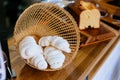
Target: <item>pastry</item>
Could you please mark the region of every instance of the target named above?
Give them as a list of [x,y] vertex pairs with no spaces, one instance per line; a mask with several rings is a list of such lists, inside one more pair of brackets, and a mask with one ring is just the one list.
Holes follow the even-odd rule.
[[47,69],[48,65],[43,56],[44,55],[39,54],[41,55],[37,55],[33,56],[30,60],[28,60],[30,64],[34,65],[36,67],[41,70],[43,70]]
[[63,52],[70,53],[71,52],[70,45],[67,40],[62,38],[63,37],[56,36],[55,35],[52,39],[51,45],[55,47],[60,50],[65,51]]
[[44,36],[46,37],[41,37],[38,42],[39,45],[44,46],[49,46],[52,39],[52,36]]
[[46,60],[50,66],[50,68],[54,69],[58,69],[61,68],[65,60],[65,55],[62,53],[63,52],[51,46],[47,47],[44,49],[44,55]]
[[48,36],[40,38],[40,40],[38,42],[39,45],[44,47],[45,46],[50,46],[51,45],[58,49],[59,49],[67,53],[70,53],[71,52],[70,45],[67,40],[62,38],[63,37],[55,36]]
[[43,53],[42,47],[37,45],[36,42],[32,36],[28,36],[24,38],[19,44],[19,51],[22,58],[27,59],[28,59],[34,56],[35,55],[40,55],[38,54]]

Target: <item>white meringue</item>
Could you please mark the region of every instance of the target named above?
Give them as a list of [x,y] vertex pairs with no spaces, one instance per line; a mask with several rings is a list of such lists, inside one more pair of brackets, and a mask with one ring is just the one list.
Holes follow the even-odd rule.
[[45,36],[47,37],[43,37],[39,39],[38,44],[42,46],[49,46],[52,39],[52,36]]
[[64,63],[63,59],[57,58],[57,57],[49,60],[50,66],[52,69],[58,69],[62,67],[63,65],[63,61]]
[[36,67],[41,70],[45,70],[48,66],[48,65],[43,56],[44,55],[37,55],[39,56],[35,56],[31,58],[31,62],[30,60],[29,62]]
[[43,53],[42,47],[38,46],[35,41],[34,38],[30,37],[24,37],[26,38],[22,40],[19,45],[19,51],[22,58],[27,59],[28,59],[34,56],[35,55],[40,55],[38,54]]
[[52,41],[51,44],[53,46],[67,53],[70,53],[71,52],[70,45],[67,40],[62,38],[63,37],[55,36],[54,36]]
[[70,45],[67,40],[62,38],[63,37],[55,36],[47,36],[40,38],[40,40],[38,42],[39,45],[44,46],[50,46],[51,45],[57,48],[58,49],[59,49],[67,53],[70,53],[71,52]]
[[36,42],[33,36],[28,36],[24,37],[20,43],[20,44],[26,42],[27,40],[28,43],[33,42],[31,43],[36,43]]
[[48,47],[45,47],[43,54],[45,58],[48,57],[46,56],[49,52],[57,50],[55,48],[51,46],[46,46]]
[[65,60],[65,55],[62,53],[63,52],[51,46],[48,47],[47,46],[44,50],[44,54],[45,58],[50,66],[50,68],[55,69],[61,68]]

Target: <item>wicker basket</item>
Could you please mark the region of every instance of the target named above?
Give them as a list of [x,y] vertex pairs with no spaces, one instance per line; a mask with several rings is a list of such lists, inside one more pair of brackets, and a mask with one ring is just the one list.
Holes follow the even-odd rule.
[[[67,39],[70,44],[70,48],[72,49],[72,52],[69,54],[64,53],[66,57],[66,59],[64,63],[62,68],[61,69],[68,65],[75,57],[77,53],[79,47],[80,39],[79,30],[75,21],[71,15],[68,12],[56,5],[55,4],[42,2],[43,3],[36,3],[27,8],[20,16],[17,21],[15,26],[14,33],[14,37],[16,45],[17,51],[18,49],[18,45],[21,40],[26,36],[31,35],[37,36],[39,38],[43,36],[47,36],[52,35],[52,36],[57,35],[63,37],[65,39]],[[56,70],[50,69],[49,67],[44,71],[54,71]],[[36,67],[30,64],[25,61],[26,63],[32,67],[37,69]]]

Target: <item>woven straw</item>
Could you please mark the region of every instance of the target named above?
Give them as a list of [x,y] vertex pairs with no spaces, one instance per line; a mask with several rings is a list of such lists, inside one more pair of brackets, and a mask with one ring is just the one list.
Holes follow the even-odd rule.
[[[17,21],[15,26],[14,33],[14,37],[16,45],[17,51],[18,49],[18,45],[21,40],[26,36],[31,35],[37,36],[39,38],[43,36],[51,36],[57,35],[62,37],[67,40],[70,44],[70,47],[72,51],[70,54],[64,53],[66,57],[66,59],[61,69],[68,65],[75,57],[77,53],[79,47],[80,39],[79,30],[75,21],[73,17],[65,10],[56,5],[55,4],[42,2],[43,3],[36,3],[27,8],[20,16]],[[45,71],[55,71],[54,69],[50,69],[49,66]],[[26,63],[32,67],[37,69],[36,67],[30,64],[25,61]],[[58,68],[57,70],[59,70]]]

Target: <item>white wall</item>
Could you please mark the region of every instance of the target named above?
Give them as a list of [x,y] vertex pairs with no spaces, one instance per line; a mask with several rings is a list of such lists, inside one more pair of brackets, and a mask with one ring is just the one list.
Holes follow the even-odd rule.
[[93,78],[93,80],[120,80],[120,39],[116,46],[113,50],[111,54],[104,63],[97,73]]

